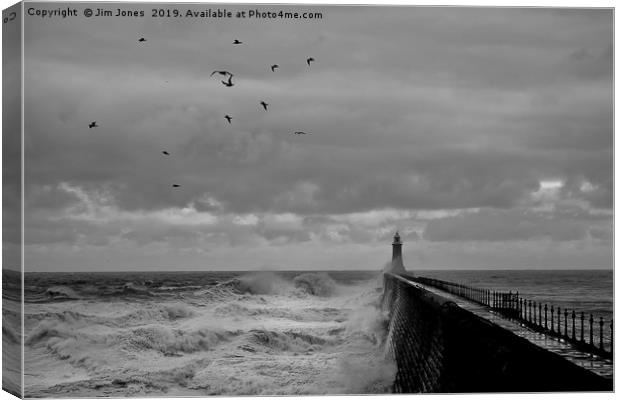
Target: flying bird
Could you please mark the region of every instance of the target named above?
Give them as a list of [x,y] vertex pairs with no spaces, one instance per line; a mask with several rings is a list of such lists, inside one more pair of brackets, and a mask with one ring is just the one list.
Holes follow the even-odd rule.
[[96,121],[94,121],[89,124],[89,129],[91,128],[98,127],[98,124],[97,126]]
[[234,44],[242,44],[242,42],[237,39],[235,39],[233,43]]
[[273,71],[274,73],[275,69],[279,68],[279,65],[275,64],[271,66],[272,73]]
[[225,120],[226,118],[229,124],[230,124],[232,119],[233,118],[228,115],[225,115]]
[[267,103],[263,101],[260,102],[260,103],[263,107],[266,111],[267,109],[268,103]]
[[225,86],[230,87],[234,86],[233,82],[232,84],[232,79],[233,75],[229,75],[228,81],[221,81]]
[[171,185],[176,188],[180,187],[180,185],[176,184]]
[[161,152],[165,155],[169,155],[171,154],[167,151],[163,151]]
[[227,75],[234,76],[230,72],[222,70],[216,70],[212,72],[210,76],[212,76],[217,73],[221,75]]
[[143,37],[142,37],[137,41],[141,42],[145,42],[147,40]]
[[306,60],[308,65],[309,67],[310,65],[310,63],[314,61],[315,61],[315,59],[311,57]]
[[302,131],[296,131],[292,134],[299,135],[303,135],[310,134]]

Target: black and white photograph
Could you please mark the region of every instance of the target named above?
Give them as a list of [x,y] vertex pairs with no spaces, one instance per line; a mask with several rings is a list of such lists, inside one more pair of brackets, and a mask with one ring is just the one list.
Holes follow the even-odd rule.
[[171,2],[29,2],[3,3],[2,196],[2,389],[20,398],[171,397],[614,392],[614,6],[505,6]]

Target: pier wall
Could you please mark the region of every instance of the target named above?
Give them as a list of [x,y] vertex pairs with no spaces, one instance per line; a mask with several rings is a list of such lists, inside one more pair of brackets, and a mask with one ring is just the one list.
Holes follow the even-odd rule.
[[432,293],[398,275],[387,273],[384,278],[383,308],[389,312],[389,329],[386,346],[386,354],[396,362],[398,368],[393,391],[400,393],[533,392],[590,391],[613,391],[613,382],[574,364],[561,356],[539,347],[507,330],[471,313],[442,297]]

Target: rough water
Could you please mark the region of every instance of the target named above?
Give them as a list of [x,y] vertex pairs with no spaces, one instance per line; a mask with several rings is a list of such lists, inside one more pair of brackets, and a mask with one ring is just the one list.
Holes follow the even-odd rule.
[[20,272],[11,270],[3,269],[2,280],[3,287],[2,298],[2,388],[7,391],[17,396],[21,396],[21,342],[19,325],[21,325],[21,291],[22,281]]
[[395,366],[385,359],[383,347],[387,326],[386,317],[380,309],[381,277],[380,272],[277,272],[241,273],[205,272],[201,273],[50,273],[28,273],[25,278],[25,396],[30,397],[264,395],[341,394],[385,393],[390,391],[396,371]]

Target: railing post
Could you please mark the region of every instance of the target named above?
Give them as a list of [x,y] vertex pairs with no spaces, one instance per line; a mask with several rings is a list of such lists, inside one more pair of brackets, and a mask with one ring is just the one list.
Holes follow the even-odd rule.
[[541,328],[542,326],[542,305],[539,301],[538,306],[539,304],[539,322],[538,324]]
[[551,309],[551,325],[550,323],[551,328],[551,332],[554,332],[554,307],[552,304]]
[[611,320],[610,323],[610,352],[612,355],[613,358],[613,346],[614,342],[613,329],[613,320]]
[[531,324],[532,316],[532,301],[530,300],[528,300],[528,312],[529,318],[528,320]]
[[593,327],[594,321],[593,316],[594,315],[590,314],[590,321],[589,319],[590,325],[590,345],[593,346],[594,346],[593,337]]
[[575,331],[575,317],[576,315],[574,309],[572,312],[572,338],[574,342],[576,340]]
[[604,322],[603,317],[600,317],[600,323],[599,321],[600,329],[600,348],[603,352],[604,351],[603,334],[603,328]]
[[557,312],[558,316],[557,325],[557,331],[560,336],[561,336],[561,309],[562,308],[558,307]]
[[580,314],[581,329],[580,340],[582,342],[584,342],[584,313],[583,310]]
[[513,300],[513,307],[515,307],[517,312],[516,313],[518,316],[519,314],[519,306],[518,301],[519,297],[519,293],[520,292],[516,291],[515,295],[512,300]]
[[546,331],[548,329],[547,318],[547,313],[548,307],[546,303],[545,302],[544,311],[544,327]]
[[532,309],[531,304],[529,308],[528,305],[530,302],[530,301],[526,299],[524,300],[525,306],[525,313],[526,319],[524,319],[528,322],[531,322],[532,318]]
[[564,322],[565,328],[564,335],[567,339],[568,337],[567,329],[568,323],[567,325],[568,319],[568,312],[566,308],[565,307],[564,315],[565,319]]

